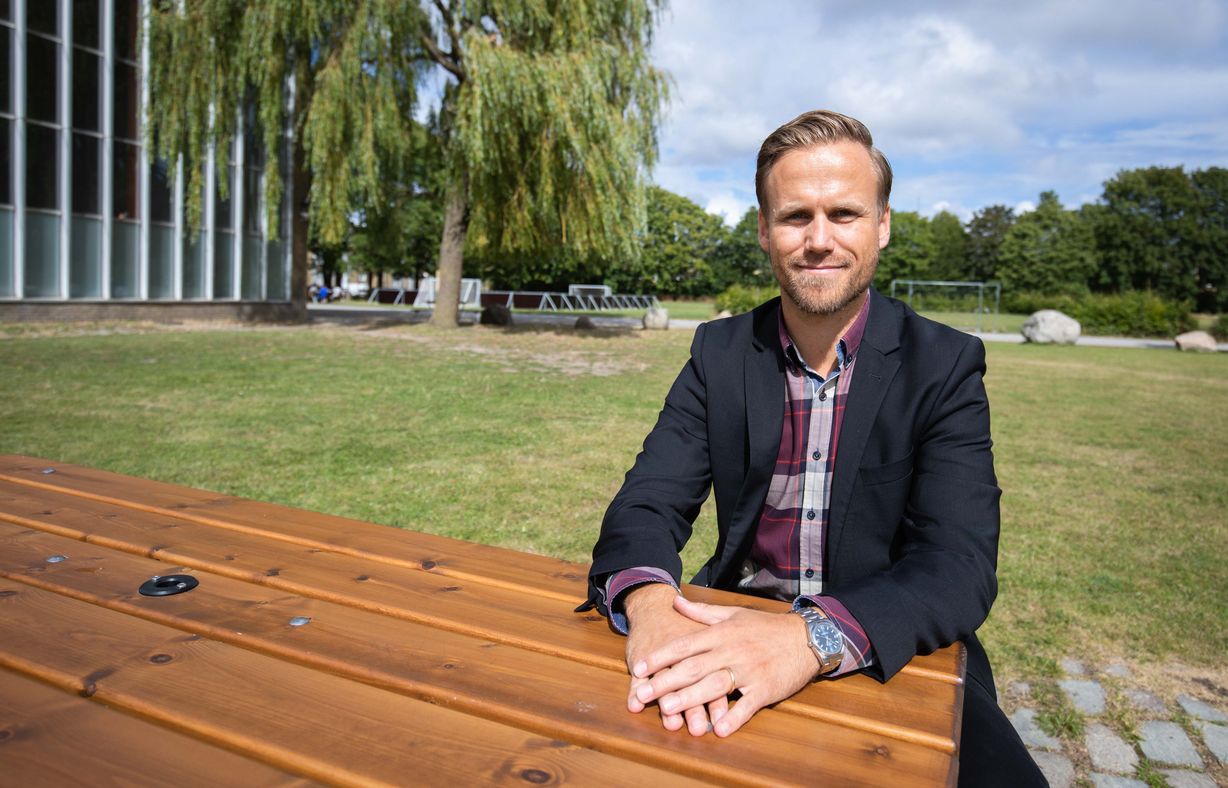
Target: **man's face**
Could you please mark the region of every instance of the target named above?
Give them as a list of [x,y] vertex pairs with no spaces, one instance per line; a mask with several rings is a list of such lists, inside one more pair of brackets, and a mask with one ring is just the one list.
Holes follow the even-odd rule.
[[765,204],[759,212],[759,241],[769,258],[783,295],[805,313],[827,316],[838,312],[858,298],[869,286],[876,270],[878,254],[890,239],[890,211],[886,208],[880,217],[877,208],[877,183],[868,151],[856,142],[841,142],[790,151],[777,160],[764,181]]

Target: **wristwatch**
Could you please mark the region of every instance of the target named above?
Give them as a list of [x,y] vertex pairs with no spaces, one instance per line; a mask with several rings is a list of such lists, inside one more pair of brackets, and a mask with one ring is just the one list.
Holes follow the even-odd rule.
[[808,645],[820,662],[820,674],[826,674],[838,668],[842,661],[844,642],[843,634],[837,625],[826,616],[821,609],[811,606],[799,606],[792,610],[802,617],[806,624],[808,636]]

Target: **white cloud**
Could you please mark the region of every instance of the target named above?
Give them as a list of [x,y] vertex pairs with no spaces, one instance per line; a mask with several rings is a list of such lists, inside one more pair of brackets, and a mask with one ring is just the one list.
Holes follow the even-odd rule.
[[1122,169],[1157,164],[1199,167],[1228,164],[1228,5],[1214,0],[1079,0],[1047,0],[1015,5],[958,0],[924,4],[887,0],[865,7],[822,2],[761,2],[753,12],[734,0],[675,0],[658,35],[655,59],[675,79],[674,100],[663,127],[658,182],[720,213],[753,203],[753,167],[758,145],[770,130],[807,108],[832,107],[865,120],[898,172],[893,204],[899,209],[934,213],[942,206],[963,217],[990,203],[1030,206],[1041,191],[1054,188],[1069,206],[1098,197],[1102,182]]

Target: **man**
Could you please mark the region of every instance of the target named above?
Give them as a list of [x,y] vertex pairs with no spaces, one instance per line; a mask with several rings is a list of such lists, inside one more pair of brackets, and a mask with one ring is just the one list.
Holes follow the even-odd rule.
[[[889,242],[891,169],[861,122],[830,111],[806,113],[772,133],[760,149],[756,176],[760,243],[770,258],[783,295],[744,315],[702,325],[655,426],[605,516],[590,575],[589,601],[628,635],[629,709],[636,713],[656,701],[666,729],[730,736],[760,708],[790,696],[818,676],[830,678],[861,670],[885,682],[914,656],[963,640],[969,653],[961,752],[961,784],[1043,784],[1043,778],[996,703],[990,666],[975,633],[995,598],[999,491],[993,469],[981,341],[920,317],[870,288],[880,251]],[[679,595],[680,551],[709,489],[714,491],[719,533],[717,550],[691,582],[793,601],[794,612],[776,614],[693,603]]]

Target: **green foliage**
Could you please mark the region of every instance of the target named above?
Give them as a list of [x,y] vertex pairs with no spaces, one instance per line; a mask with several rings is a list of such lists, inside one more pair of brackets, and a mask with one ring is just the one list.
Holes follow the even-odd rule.
[[1029,314],[1042,309],[1056,309],[1079,321],[1084,333],[1091,335],[1153,337],[1171,337],[1192,329],[1195,323],[1190,311],[1190,302],[1173,302],[1148,291],[1132,291],[1120,294],[1046,294],[1032,291],[1003,294],[1003,310],[1007,312]]
[[[148,133],[159,155],[171,161],[184,156],[190,224],[197,226],[201,212],[201,179],[211,146],[217,155],[219,172],[224,179],[230,143],[238,127],[239,107],[249,101],[257,108],[255,120],[247,129],[268,153],[263,171],[270,227],[276,231],[287,153],[283,144],[288,124],[299,135],[310,178],[309,211],[313,232],[324,244],[337,245],[348,234],[351,206],[380,202],[402,171],[411,148],[411,126],[421,55],[420,37],[429,22],[420,4],[411,0],[367,0],[358,4],[336,0],[217,0],[205,4],[158,0],[149,10],[151,108]],[[293,83],[293,110],[289,110],[287,82]],[[230,186],[222,182],[219,187],[224,195]]]
[[1219,342],[1228,341],[1228,312],[1218,316],[1208,330]]
[[1016,220],[1013,209],[1003,205],[992,205],[975,212],[967,225],[966,268],[967,278],[973,281],[990,281],[996,279],[1001,245],[1007,233]]
[[710,295],[722,287],[724,277],[717,270],[727,232],[721,218],[705,211],[693,201],[653,185],[649,190],[647,233],[644,237],[641,257],[632,289],[636,292],[651,292],[674,296]]
[[889,244],[881,251],[874,284],[881,292],[888,292],[892,279],[919,279],[930,278],[928,274],[935,256],[935,252],[929,230],[928,220],[914,211],[893,211],[891,215],[891,238]]
[[1090,211],[1101,264],[1096,284],[1108,290],[1151,289],[1173,299],[1197,298],[1199,308],[1207,311],[1228,309],[1228,216],[1224,216],[1228,200],[1228,170],[1215,167],[1187,174],[1182,167],[1151,167],[1120,172],[1105,184],[1102,202]]
[[760,246],[758,231],[758,208],[750,207],[735,226],[727,230],[726,238],[721,247],[722,266],[726,278],[731,282],[766,285],[775,283],[769,258]]
[[1084,288],[1096,265],[1094,240],[1091,228],[1077,213],[1065,210],[1054,192],[1048,191],[1040,194],[1040,201],[1036,209],[1021,216],[1006,233],[1000,246],[998,275],[1005,291],[1028,290],[1050,293],[1069,291],[1071,287]]
[[646,219],[642,175],[654,160],[658,108],[666,96],[665,76],[651,65],[647,51],[657,4],[648,0],[567,0],[490,0],[476,4],[452,3],[453,28],[443,25],[453,53],[460,52],[456,90],[445,93],[445,137],[452,182],[466,179],[475,244],[503,253],[547,249],[562,243],[582,256],[600,254],[615,259],[634,259],[640,252],[634,238]]
[[734,284],[718,295],[715,300],[715,306],[718,311],[728,311],[734,314],[748,312],[763,303],[780,294],[779,288],[771,286],[750,286],[739,284]]
[[928,227],[929,234],[928,243],[931,253],[928,278],[932,279],[952,281],[961,281],[969,279],[967,257],[968,235],[958,217],[948,211],[941,211],[929,220]]

